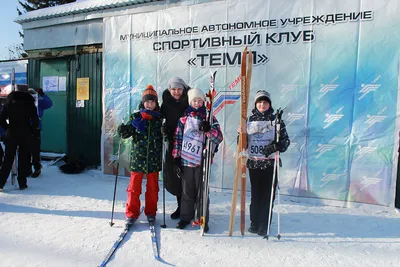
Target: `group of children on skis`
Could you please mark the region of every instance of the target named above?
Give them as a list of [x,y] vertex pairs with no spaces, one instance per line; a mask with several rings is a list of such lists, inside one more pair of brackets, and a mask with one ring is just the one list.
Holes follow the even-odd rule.
[[[195,210],[201,206],[197,204],[200,200],[199,188],[201,187],[203,171],[202,160],[203,145],[207,137],[216,148],[222,141],[223,137],[218,120],[213,116],[212,126],[207,119],[206,100],[202,90],[195,88],[190,88],[180,77],[174,77],[169,80],[167,89],[163,92],[161,109],[158,103],[158,94],[150,84],[143,91],[139,111],[132,114],[127,124],[121,124],[118,128],[119,135],[123,138],[132,137],[131,157],[130,161],[131,177],[127,190],[126,219],[126,224],[131,224],[140,216],[140,199],[143,175],[147,177],[144,212],[149,221],[154,221],[156,215],[159,189],[158,182],[159,173],[163,168],[164,187],[177,198],[177,210],[171,214],[171,219],[180,219],[175,227],[182,229],[200,218],[195,218]],[[268,220],[272,182],[274,159],[273,155],[276,151],[285,152],[290,143],[283,121],[279,135],[279,142],[276,142],[274,125],[275,117],[269,93],[265,91],[259,91],[255,96],[253,114],[248,119],[248,131],[249,148],[252,146],[263,147],[256,152],[250,151],[247,166],[249,170],[251,185],[251,196],[250,213],[251,225],[248,232],[265,235],[269,224]],[[207,213],[203,232],[208,232],[209,199],[207,202]],[[163,140],[166,141],[165,164],[162,164],[162,154]]]

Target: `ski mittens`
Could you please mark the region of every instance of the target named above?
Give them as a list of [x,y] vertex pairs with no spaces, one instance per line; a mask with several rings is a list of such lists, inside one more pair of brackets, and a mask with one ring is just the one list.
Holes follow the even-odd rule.
[[268,145],[264,147],[264,152],[263,154],[267,157],[273,153],[280,150],[280,144],[275,141],[271,141]]
[[130,129],[130,125],[126,125],[122,124],[120,125],[119,125],[117,130],[120,137],[126,139],[124,138],[128,138],[132,135]]
[[39,96],[43,96],[44,94],[43,89],[41,88],[36,88],[35,90],[38,94]]
[[164,122],[161,127],[161,131],[163,138],[163,139],[166,143],[168,140],[168,131],[166,123]]
[[205,120],[203,121],[201,121],[199,126],[199,130],[205,132],[205,133],[210,131],[211,130],[211,126],[209,122]]

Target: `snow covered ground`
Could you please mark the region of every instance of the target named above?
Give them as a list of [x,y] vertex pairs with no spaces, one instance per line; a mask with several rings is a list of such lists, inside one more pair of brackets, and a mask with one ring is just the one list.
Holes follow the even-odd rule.
[[[281,198],[281,241],[273,237],[268,241],[249,233],[242,237],[238,229],[239,219],[236,220],[236,229],[232,238],[227,235],[231,197],[230,192],[211,192],[210,221],[210,233],[200,238],[199,230],[192,228],[185,230],[175,229],[176,221],[170,220],[169,215],[176,207],[175,198],[167,193],[166,206],[167,229],[163,229],[159,226],[162,222],[162,191],[161,189],[156,229],[160,248],[161,261],[155,261],[152,250],[150,233],[144,214],[128,235],[107,266],[297,266],[400,266],[400,216],[389,208],[365,205],[355,208],[344,208],[310,203],[304,199]],[[0,267],[37,266],[97,266],[101,263],[123,228],[125,192],[128,180],[125,176],[118,182],[117,201],[114,227],[109,226],[111,212],[114,177],[92,170],[79,175],[66,175],[59,172],[57,166],[45,166],[40,177],[36,179],[28,178],[28,190],[20,191],[9,183],[4,187],[5,192],[0,194]],[[276,235],[277,229],[276,218],[272,225],[271,235]]]

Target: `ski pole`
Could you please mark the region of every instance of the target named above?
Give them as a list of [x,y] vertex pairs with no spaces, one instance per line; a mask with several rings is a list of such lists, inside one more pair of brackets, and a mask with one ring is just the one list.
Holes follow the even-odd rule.
[[[279,185],[280,177],[280,167],[281,166],[277,165],[277,178],[276,182],[277,184],[276,189],[277,187],[278,203],[278,207],[280,206],[280,189]],[[277,128],[277,143],[279,140],[280,129],[281,123],[281,119],[283,112],[286,108],[286,107],[278,113],[278,123],[279,121]],[[277,238],[279,241],[281,237],[280,232],[280,209],[278,208],[277,210],[278,228]],[[278,165],[280,161],[280,153],[278,150],[276,154],[277,158]]]
[[[164,170],[164,169],[166,166],[165,162],[166,158],[166,147],[168,144],[167,140],[163,141],[163,148],[162,155],[163,159],[162,163],[163,177],[163,223],[161,226],[162,228],[166,228],[167,227],[166,225],[165,212],[166,214],[165,205],[165,185],[166,177],[164,177],[164,173],[166,176],[167,171]],[[163,124],[165,124],[165,118],[163,121]],[[164,137],[163,138],[164,140]]]
[[121,139],[120,137],[119,142],[117,156],[117,164],[116,168],[117,170],[115,180],[114,191],[113,196],[113,200],[111,216],[111,221],[109,223],[111,227],[114,225],[113,219],[116,194],[117,183],[119,172],[120,155],[121,143]]
[[[280,190],[279,186],[280,172],[280,168],[278,165],[277,172],[277,188],[278,202],[278,206],[279,208],[280,204]],[[280,232],[280,209],[278,208],[277,210],[277,215],[278,229],[277,238],[279,241],[281,237]],[[280,157],[280,153],[281,152],[277,151],[277,158],[279,164]]]
[[163,181],[163,224],[161,226],[162,228],[166,228],[167,226],[166,227],[165,211],[165,181]]
[[[273,176],[271,188],[271,192],[269,210],[267,230],[267,234],[264,238],[268,239],[269,237],[272,213],[273,199],[274,199],[275,189],[274,185],[277,178],[277,171],[279,174],[279,151],[276,151],[275,154],[274,167],[273,172]],[[279,142],[280,124],[280,119],[283,112],[283,110],[278,109],[276,115],[276,126],[275,124],[276,129],[275,133],[276,137],[275,139],[277,144]],[[278,233],[277,238],[280,239],[279,229]],[[278,212],[278,221],[279,219],[279,210]],[[279,228],[279,224],[278,227]]]
[[275,151],[275,158],[273,170],[273,178],[272,180],[270,200],[269,209],[267,231],[267,235],[263,238],[266,238],[268,241],[270,230],[270,223],[272,215],[272,207],[273,197],[275,192],[274,191],[274,185],[276,177],[276,173],[277,163],[276,158],[277,160],[276,153]]

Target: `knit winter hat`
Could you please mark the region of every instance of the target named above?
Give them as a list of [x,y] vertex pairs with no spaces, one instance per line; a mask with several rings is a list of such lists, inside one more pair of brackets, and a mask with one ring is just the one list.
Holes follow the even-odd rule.
[[202,90],[201,90],[197,88],[193,88],[188,91],[188,99],[189,105],[191,104],[192,100],[196,98],[200,98],[204,100],[202,101],[205,101],[205,96]]
[[151,100],[156,101],[158,100],[158,96],[156,91],[154,90],[153,86],[149,84],[150,85],[147,85],[145,90],[143,91],[142,96],[142,102],[144,103],[146,101]]
[[263,90],[259,90],[256,94],[254,101],[254,105],[255,104],[260,101],[264,100],[268,102],[271,106],[272,105],[271,102],[271,97],[269,93],[267,91]]
[[182,78],[178,77],[174,77],[170,79],[169,78],[168,85],[168,89],[177,88],[179,88],[184,89],[189,87],[184,81]]
[[27,93],[28,91],[28,87],[27,85],[17,84],[16,87],[16,91],[23,92]]

